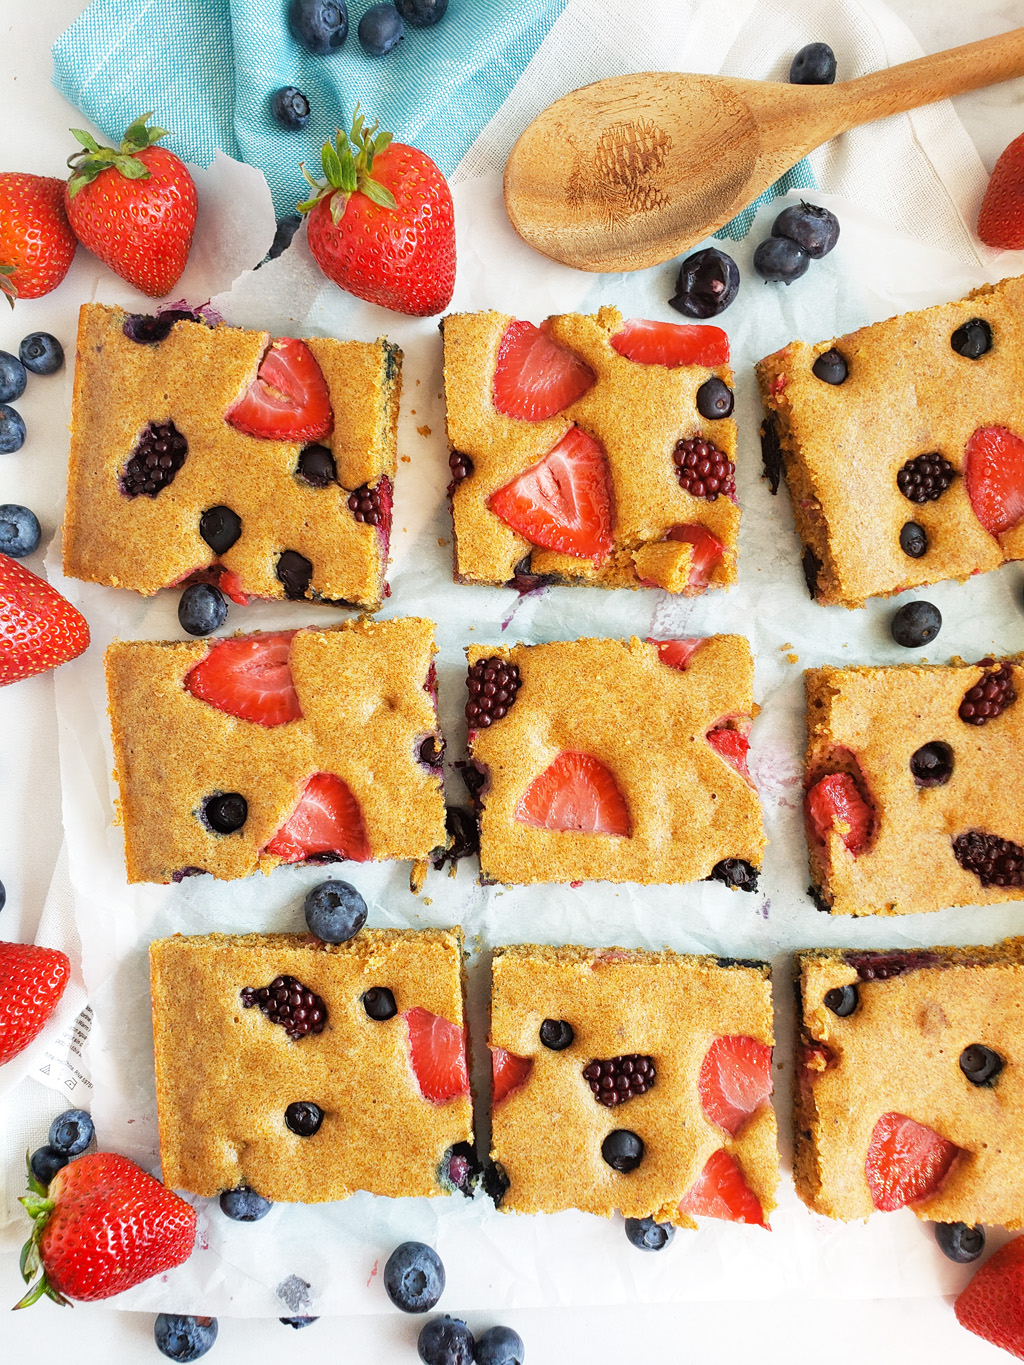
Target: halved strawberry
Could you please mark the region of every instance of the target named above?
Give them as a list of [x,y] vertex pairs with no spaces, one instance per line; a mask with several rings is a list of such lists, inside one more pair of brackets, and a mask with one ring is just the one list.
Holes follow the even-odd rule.
[[960,1150],[956,1145],[929,1128],[900,1113],[890,1112],[882,1115],[874,1126],[865,1161],[865,1172],[872,1200],[878,1211],[892,1211],[931,1196],[938,1190]]
[[497,1046],[491,1046],[492,1074],[492,1106],[495,1107],[524,1085],[528,1079],[533,1067],[532,1059],[519,1056]]
[[749,1036],[731,1035],[714,1038],[704,1057],[699,1074],[698,1086],[702,1107],[708,1119],[735,1137],[751,1117],[767,1103],[772,1092],[771,1070],[772,1048]]
[[252,598],[243,590],[241,576],[217,562],[197,568],[168,585],[170,588],[186,587],[196,583],[206,583],[216,587],[238,605],[247,605]]
[[251,436],[284,441],[316,441],[329,434],[334,424],[328,388],[320,367],[309,348],[300,340],[284,337],[272,342],[261,362],[256,377],[224,418],[237,429]]
[[453,1023],[420,1007],[415,1007],[402,1014],[408,1030],[410,1061],[421,1095],[434,1104],[443,1104],[459,1096],[469,1094],[469,1080],[465,1044],[465,1031]]
[[768,1229],[761,1205],[747,1184],[735,1159],[724,1149],[719,1149],[709,1157],[700,1175],[679,1205],[681,1211],[693,1215],[757,1225]]
[[508,325],[499,345],[492,390],[495,409],[505,415],[527,421],[538,421],[552,417],[580,398],[594,384],[596,377],[588,365],[576,354],[556,342],[542,329],[527,321],[517,320]]
[[834,828],[839,830],[845,848],[855,856],[863,851],[869,840],[873,821],[871,809],[861,796],[853,777],[845,771],[824,776],[809,790],[805,798],[805,817],[809,833],[821,844],[825,844],[828,832]]
[[661,663],[684,672],[687,667],[689,660],[697,649],[704,643],[704,638],[700,637],[659,640],[647,636],[647,642],[653,644],[657,647]]
[[753,787],[753,783],[748,766],[749,740],[742,730],[723,725],[709,730],[706,734],[706,740],[711,748]]
[[635,362],[672,368],[689,365],[710,367],[727,364],[729,360],[729,344],[727,335],[722,329],[710,325],[679,324],[635,318],[626,321],[620,331],[611,337],[611,345],[621,355]]
[[610,770],[599,760],[589,754],[564,750],[531,784],[519,802],[515,814],[516,820],[527,825],[562,832],[579,832],[628,837],[631,831],[631,822],[625,800]]
[[673,526],[667,534],[667,539],[691,543],[693,548],[688,586],[703,588],[707,586],[713,570],[723,557],[725,552],[725,546],[703,526],[691,524]]
[[1024,1360],[1024,1237],[1017,1237],[1004,1245],[976,1273],[955,1301],[955,1315],[962,1326],[1017,1358]]
[[981,525],[993,536],[997,536],[1017,525],[1024,517],[1024,440],[1004,427],[995,426],[976,429],[969,438],[965,450],[965,483],[970,503]]
[[320,772],[309,779],[292,814],[262,851],[280,857],[287,863],[299,862],[321,854],[336,854],[343,858],[360,862],[369,860],[372,856],[363,818],[358,802],[348,786],[336,775]]
[[183,685],[196,698],[232,715],[270,728],[300,718],[302,714],[289,665],[290,646],[295,631],[222,640],[213,645],[208,654],[188,672]]
[[599,560],[606,556],[613,546],[610,479],[605,454],[598,442],[574,425],[540,462],[491,495],[489,505],[494,513],[533,545],[578,557]]

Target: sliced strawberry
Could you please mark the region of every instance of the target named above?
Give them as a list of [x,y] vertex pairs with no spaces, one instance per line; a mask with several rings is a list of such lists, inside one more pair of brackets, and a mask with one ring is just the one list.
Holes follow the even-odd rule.
[[767,1103],[772,1092],[771,1070],[772,1048],[749,1036],[732,1035],[715,1038],[704,1057],[699,1075],[698,1087],[703,1110],[709,1119],[735,1137],[751,1117]]
[[241,578],[238,574],[219,563],[197,568],[168,585],[172,588],[189,586],[196,583],[206,583],[216,587],[238,605],[248,605],[251,599],[249,594],[244,591]]
[[647,637],[647,642],[653,644],[657,647],[661,662],[670,667],[683,671],[687,668],[688,662],[696,650],[705,642],[702,637],[659,640]]
[[967,493],[972,507],[981,525],[993,536],[997,536],[1017,525],[1024,517],[1024,440],[1004,427],[982,427],[972,432],[965,449],[965,476]]
[[579,356],[556,342],[542,329],[527,321],[515,320],[508,326],[499,345],[493,384],[493,400],[495,408],[504,415],[523,420],[538,421],[552,417],[580,398],[594,384],[596,377],[591,369]]
[[688,586],[702,588],[707,586],[713,570],[723,557],[725,552],[725,546],[703,526],[692,524],[674,526],[667,534],[667,539],[691,543],[693,548]]
[[225,712],[270,728],[300,718],[302,714],[289,665],[292,631],[223,640],[213,645],[209,652],[185,677],[184,685],[193,696]]
[[631,822],[625,800],[610,770],[601,762],[589,754],[564,750],[531,784],[517,806],[515,817],[517,821],[532,826],[562,832],[578,832],[629,837],[631,830]]
[[761,1205],[747,1184],[735,1159],[724,1149],[719,1149],[709,1157],[700,1175],[679,1205],[681,1211],[689,1214],[767,1227]]
[[519,1056],[499,1047],[491,1046],[492,1074],[492,1106],[496,1107],[515,1091],[521,1088],[529,1078],[533,1065],[532,1059]]
[[574,425],[540,462],[491,495],[489,502],[492,511],[533,545],[582,558],[603,559],[613,547],[610,480],[605,453],[598,442]]
[[611,345],[619,354],[635,362],[674,368],[686,365],[710,367],[727,364],[729,360],[729,344],[727,334],[718,327],[706,325],[679,324],[636,318],[625,322],[621,330],[611,337]]
[[1004,1245],[975,1274],[955,1302],[955,1315],[962,1326],[1017,1358],[1024,1360],[1024,1237],[1017,1237]]
[[225,419],[237,429],[251,436],[284,441],[316,441],[329,434],[334,424],[328,388],[320,367],[309,348],[300,340],[284,337],[273,341],[264,356],[256,376],[245,392],[226,414]]
[[360,862],[369,860],[372,856],[363,818],[358,802],[348,786],[336,775],[320,772],[309,779],[292,814],[262,851],[280,857],[287,863],[299,862],[323,854],[335,854],[343,858]]
[[753,783],[748,766],[749,740],[741,730],[727,726],[721,726],[709,730],[706,735],[707,744],[753,787]]
[[420,1007],[415,1007],[402,1014],[408,1030],[410,1061],[421,1095],[434,1104],[443,1104],[459,1096],[470,1094],[464,1030],[453,1023]]
[[821,844],[825,844],[828,832],[836,827],[847,850],[855,856],[863,851],[869,840],[873,821],[871,809],[861,796],[853,777],[849,773],[841,772],[828,775],[819,780],[808,792],[805,799],[805,817],[809,833]]
[[873,1203],[880,1211],[892,1211],[929,1197],[937,1191],[960,1150],[956,1145],[925,1126],[900,1113],[890,1112],[881,1116],[874,1126],[865,1162],[865,1172]]

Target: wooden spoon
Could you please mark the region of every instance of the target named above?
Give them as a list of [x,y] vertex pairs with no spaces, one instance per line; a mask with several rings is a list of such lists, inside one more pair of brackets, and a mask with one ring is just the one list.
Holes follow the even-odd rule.
[[570,92],[547,108],[525,130],[512,149],[504,171],[504,197],[509,218],[521,238],[544,255],[575,268],[599,272],[628,271],[650,267],[680,254],[732,218],[807,153],[850,128],[1024,74],[1024,27],[833,86],[804,86],[695,74],[657,72],[615,77]]

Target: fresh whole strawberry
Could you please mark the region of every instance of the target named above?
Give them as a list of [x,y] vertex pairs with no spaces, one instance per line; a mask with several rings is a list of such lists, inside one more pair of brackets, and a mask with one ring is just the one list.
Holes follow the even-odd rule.
[[78,240],[117,274],[145,294],[156,298],[167,294],[179,280],[187,262],[196,223],[197,201],[196,188],[185,164],[173,153],[154,144],[169,134],[162,127],[147,127],[148,113],[135,120],[126,131],[118,150],[100,146],[87,131],[71,130],[84,149],[69,160],[74,170],[65,191],[68,218]]
[[76,657],[86,649],[90,641],[89,627],[77,609],[44,580],[10,557],[0,553],[0,686],[52,669]]
[[26,1284],[41,1270],[42,1275],[16,1307],[27,1307],[45,1295],[59,1304],[107,1298],[184,1262],[193,1251],[197,1217],[192,1207],[126,1157],[102,1152],[83,1156],[58,1171],[47,1189],[29,1173],[30,1194],[20,1200],[34,1222],[32,1236],[22,1251],[21,1268]]
[[48,294],[61,283],[70,266],[78,244],[64,208],[64,182],[56,178],[4,171],[0,176],[0,292],[13,307],[15,298],[30,299]]
[[976,1273],[955,1301],[955,1315],[962,1326],[1017,1358],[1024,1360],[1024,1237],[1017,1237],[1004,1245]]
[[70,963],[66,954],[58,950],[18,943],[0,942],[0,1065],[9,1061],[31,1043],[44,1027],[62,997],[70,976]]
[[978,221],[978,235],[985,244],[996,248],[1017,250],[1024,248],[1024,133],[1007,146],[996,162],[983,199]]
[[394,311],[420,317],[440,313],[451,301],[455,277],[455,236],[452,198],[445,178],[431,159],[418,149],[393,141],[390,132],[377,132],[378,124],[367,127],[357,107],[350,134],[339,130],[334,143],[325,143],[321,155],[325,184],[302,172],[316,193],[297,207],[308,216],[307,239],[312,254],[327,277],[349,293]]

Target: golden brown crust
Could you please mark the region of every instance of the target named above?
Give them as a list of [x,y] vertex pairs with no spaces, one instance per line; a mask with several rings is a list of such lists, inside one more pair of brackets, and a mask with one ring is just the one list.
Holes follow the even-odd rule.
[[[443,792],[439,776],[418,761],[418,745],[438,728],[433,701],[424,686],[435,650],[432,622],[417,618],[347,622],[334,629],[297,631],[292,640],[289,662],[303,717],[271,728],[226,713],[197,698],[184,688],[184,678],[218,641],[113,642],[106,654],[107,686],[129,882],[168,882],[177,870],[197,867],[225,880],[278,866],[280,858],[260,852],[291,814],[308,778],[318,772],[333,773],[347,784],[361,807],[373,858],[421,859],[446,842]],[[216,835],[196,816],[206,796],[239,791],[249,803],[246,824],[234,835]]]
[[[510,1183],[501,1208],[526,1213],[575,1208],[607,1217],[614,1211],[694,1227],[695,1223],[678,1206],[713,1153],[723,1147],[733,1156],[766,1215],[774,1208],[778,1171],[775,1118],[770,1104],[759,1110],[734,1138],[706,1118],[699,1098],[698,1077],[704,1056],[715,1037],[739,1034],[773,1045],[770,972],[766,964],[723,966],[713,957],[633,950],[522,945],[497,949],[493,961],[490,1043],[533,1061],[527,1082],[492,1112],[492,1158],[501,1164]],[[606,1059],[635,1052],[653,1057],[658,1079],[651,1090],[609,1110],[596,1102],[581,1071],[594,1058]],[[644,1159],[634,1172],[620,1175],[603,1161],[600,1145],[611,1130],[625,1127],[639,1134],[645,1145]],[[576,1036],[565,1051],[552,1051],[539,1042],[539,1028],[545,1017],[568,1021]]]
[[[386,558],[377,528],[356,522],[346,503],[351,489],[394,476],[401,353],[383,339],[370,343],[307,338],[328,384],[335,421],[328,443],[334,452],[339,482],[315,489],[294,475],[302,444],[253,438],[238,431],[223,419],[255,374],[270,340],[268,333],[179,321],[159,345],[138,344],[123,336],[124,311],[95,304],[81,308],[72,412],[68,499],[64,528],[64,570],[71,576],[149,595],[216,561],[239,577],[242,591],[251,596],[284,599],[285,591],[274,570],[283,549],[298,551],[314,565],[309,593],[314,600],[341,601],[376,609],[382,598]],[[189,442],[188,456],[172,482],[155,496],[126,497],[119,490],[120,475],[147,423],[172,420]],[[217,557],[198,533],[201,513],[218,504],[230,506],[242,519],[243,533],[233,546]]]
[[[303,934],[178,936],[153,942],[150,951],[156,1072],[163,1177],[167,1186],[210,1197],[242,1184],[275,1201],[317,1202],[344,1198],[359,1189],[397,1197],[446,1193],[439,1170],[448,1147],[473,1140],[470,1096],[435,1105],[422,1097],[410,1065],[405,1011],[418,1006],[464,1028],[461,930],[446,930],[364,930],[346,944],[328,945]],[[326,1031],[293,1041],[255,1007],[244,1009],[239,996],[243,987],[268,985],[278,975],[292,975],[323,998],[329,1015]],[[298,1137],[284,1124],[285,1107],[298,1100],[312,1101],[325,1111],[322,1126],[313,1137]],[[363,993],[373,985],[392,989],[399,1014],[384,1022],[370,1019],[362,1004]]]
[[[492,388],[499,344],[512,316],[497,312],[449,315],[443,322],[448,439],[452,450],[470,456],[475,467],[471,476],[455,486],[452,496],[457,582],[503,584],[511,580],[516,564],[529,553],[532,573],[557,575],[567,581],[609,587],[642,587],[632,553],[646,545],[662,542],[673,525],[702,524],[727,547],[711,576],[711,587],[735,583],[739,507],[725,496],[708,503],[680,489],[672,456],[678,440],[702,435],[736,462],[736,427],[731,418],[708,421],[696,411],[696,389],[714,374],[733,387],[729,367],[668,367],[635,363],[616,353],[609,340],[623,323],[617,309],[606,307],[593,316],[569,314],[548,318],[551,336],[588,362],[598,379],[588,393],[554,417],[536,423],[509,418],[493,407]],[[527,469],[541,461],[574,423],[601,443],[606,453],[613,491],[613,550],[602,564],[533,546],[489,510],[488,497]],[[691,595],[702,590],[683,586],[672,589]]]
[[[911,503],[899,492],[895,477],[904,462],[937,451],[962,475],[966,442],[978,427],[1003,426],[1020,435],[1024,432],[1024,392],[1020,382],[1024,337],[1024,276],[975,291],[963,300],[899,316],[812,346],[796,340],[755,366],[767,420],[776,423],[798,536],[820,562],[816,596],[819,603],[858,607],[869,597],[891,595],[912,587],[952,578],[962,580],[1024,556],[1024,522],[995,538],[982,527],[971,507],[962,476],[935,502]],[[951,334],[971,318],[985,319],[992,327],[993,348],[971,361],[951,348]],[[814,378],[811,368],[818,355],[837,347],[850,367],[846,381],[837,387]],[[930,548],[916,560],[902,552],[898,533],[908,520],[924,527]]]

